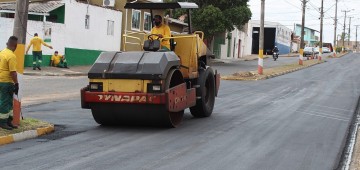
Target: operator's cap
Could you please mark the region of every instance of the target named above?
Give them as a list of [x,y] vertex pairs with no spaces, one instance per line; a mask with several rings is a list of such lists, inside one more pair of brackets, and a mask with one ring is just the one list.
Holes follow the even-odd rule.
[[162,17],[159,15],[155,15],[153,19],[154,20],[158,20],[162,21]]

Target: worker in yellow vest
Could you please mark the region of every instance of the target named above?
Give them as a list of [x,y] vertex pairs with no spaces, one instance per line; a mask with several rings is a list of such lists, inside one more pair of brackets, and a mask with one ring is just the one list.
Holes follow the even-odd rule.
[[11,130],[18,127],[12,124],[13,116],[13,94],[18,94],[19,88],[16,69],[17,65],[16,55],[14,53],[17,47],[18,38],[12,35],[8,40],[7,44],[7,48],[6,48],[0,52],[0,126],[2,129]]
[[[167,37],[171,37],[171,33],[170,28],[168,25],[164,24],[161,16],[159,15],[155,15],[153,20],[155,25],[152,29],[151,31],[151,35],[152,34],[158,35],[154,37],[154,39]],[[163,39],[161,43],[161,49],[164,50],[170,50],[170,43],[169,39]]]
[[65,58],[65,56],[60,55],[59,56],[58,51],[55,51],[54,55],[51,58],[51,66],[62,68],[68,68],[67,66],[67,62]]
[[32,55],[33,53],[33,69],[34,71],[37,67],[40,71],[41,70],[40,65],[41,67],[42,59],[42,52],[41,45],[43,45],[51,49],[53,47],[47,44],[39,37],[37,33],[35,33],[33,38],[31,40],[26,51],[26,54],[28,54],[28,52],[31,46],[33,46]]

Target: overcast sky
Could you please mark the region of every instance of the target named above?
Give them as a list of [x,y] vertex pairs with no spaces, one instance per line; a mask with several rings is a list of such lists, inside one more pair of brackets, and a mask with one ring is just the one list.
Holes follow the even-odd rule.
[[[293,30],[295,23],[301,24],[301,20],[302,16],[301,11],[302,5],[301,0],[265,0],[265,21],[272,21],[277,22],[288,27]],[[353,17],[351,21],[351,40],[355,40],[355,29],[354,25],[359,25],[360,25],[360,4],[360,0],[338,0],[338,23],[337,34],[341,34],[343,32],[344,16],[344,12],[340,12],[343,10],[348,10],[355,9],[346,15],[352,17]],[[336,0],[324,0],[324,42],[333,42],[334,30],[335,4]],[[320,19],[319,21],[320,14],[319,10],[321,6],[321,0],[310,0],[307,4],[306,13],[306,17],[305,26],[320,31]],[[260,20],[260,8],[261,0],[250,0],[249,4],[252,12],[252,20]],[[346,34],[348,31],[349,21],[348,16],[346,22]],[[359,26],[358,33],[358,41],[360,41],[360,26]]]

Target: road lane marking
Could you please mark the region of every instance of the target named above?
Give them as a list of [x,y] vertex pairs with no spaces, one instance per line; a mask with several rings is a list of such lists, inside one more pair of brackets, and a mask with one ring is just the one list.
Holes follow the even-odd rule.
[[326,118],[331,119],[343,121],[348,122],[349,120],[350,119],[346,119],[338,118],[333,116],[329,116],[317,114],[307,113],[309,112],[298,111],[294,111],[296,112],[305,114],[314,116]]
[[341,117],[345,119],[350,119],[348,117],[344,116],[344,114],[332,112],[326,111],[328,112],[322,112],[311,110],[303,110],[306,112],[313,112],[315,114],[323,114],[331,116],[336,116]]
[[312,104],[312,105],[321,107],[328,108],[336,110],[340,110],[345,111],[354,112],[354,110],[350,110],[346,109],[338,108],[328,106],[315,104]]

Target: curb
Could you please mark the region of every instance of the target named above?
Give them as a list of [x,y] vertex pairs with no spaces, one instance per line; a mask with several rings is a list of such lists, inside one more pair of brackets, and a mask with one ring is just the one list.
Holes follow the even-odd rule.
[[253,81],[264,80],[276,77],[290,73],[300,70],[316,65],[326,62],[327,61],[321,60],[323,61],[319,62],[306,66],[299,67],[294,69],[289,70],[278,73],[276,73],[262,77],[253,79],[249,78],[220,78],[223,80],[227,80],[244,81]]
[[[258,58],[255,58],[251,59],[244,59],[244,61],[251,61],[258,60]],[[271,58],[269,56],[264,56],[263,59]]]
[[294,54],[290,55],[286,55],[280,56],[278,57],[299,57],[299,54]]
[[68,73],[63,74],[51,73],[24,73],[24,75],[33,76],[86,76],[89,74],[85,73],[74,73],[66,74]]
[[350,53],[342,53],[344,54],[340,54],[335,57],[331,56],[326,57],[328,58],[340,58]]
[[317,63],[311,64],[313,65],[304,66],[290,70],[289,70],[279,73],[272,74],[258,79],[254,79],[257,80],[263,80],[276,77],[290,73],[304,69],[312,66],[320,64],[325,62],[327,61],[322,61]]
[[46,127],[42,128],[38,128],[35,130],[30,130],[18,133],[5,136],[1,136],[0,139],[0,145],[3,145],[15,142],[22,141],[28,139],[36,138],[36,137],[44,135],[54,131],[54,125],[53,125]]
[[[228,63],[220,60],[211,60],[212,65],[213,64],[222,63]],[[258,58],[254,58],[250,59],[239,59],[239,61],[251,61],[258,60]],[[269,58],[271,57],[268,56],[264,56],[264,59]],[[230,61],[229,63],[231,63]]]

